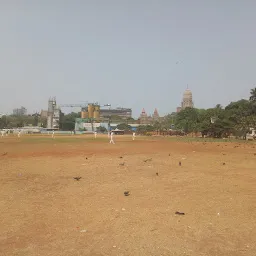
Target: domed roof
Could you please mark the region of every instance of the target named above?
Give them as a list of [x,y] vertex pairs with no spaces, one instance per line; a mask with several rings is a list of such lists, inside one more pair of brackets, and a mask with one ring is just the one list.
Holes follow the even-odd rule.
[[192,95],[192,94],[191,90],[187,89],[186,89],[184,93],[184,95]]
[[188,89],[187,88],[183,94],[183,98],[192,98],[192,92]]

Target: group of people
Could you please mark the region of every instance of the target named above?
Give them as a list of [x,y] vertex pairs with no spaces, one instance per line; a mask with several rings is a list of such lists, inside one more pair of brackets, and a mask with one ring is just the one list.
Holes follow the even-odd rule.
[[2,130],[1,132],[1,136],[3,139],[4,135],[8,136],[8,132]]
[[[110,139],[110,144],[115,144],[113,137],[114,137],[114,132],[112,131],[110,132],[108,132],[108,136]],[[136,136],[135,132],[133,132],[132,137],[132,138],[134,141]]]
[[[112,131],[110,132],[108,132],[108,138],[110,138],[110,144],[115,144],[114,139],[114,132]],[[136,134],[137,133],[133,132],[132,137],[133,140],[135,140]],[[95,140],[97,137],[97,133],[95,130],[94,134]]]
[[[5,137],[3,136],[8,136],[10,132],[9,130],[1,130],[1,138]],[[20,129],[17,133],[17,136],[20,137],[21,133]]]
[[[112,131],[110,132],[108,132],[108,138],[110,138],[110,144],[115,144],[114,139],[114,132]],[[4,131],[1,131],[1,136],[3,139],[4,135],[5,133],[7,137],[8,136],[8,132]],[[133,132],[132,137],[132,138],[134,141],[136,136],[135,132]],[[52,132],[52,136],[53,140],[55,138],[55,134],[53,130]],[[97,137],[97,133],[95,130],[94,134],[95,140]],[[20,137],[21,133],[19,130],[17,136]],[[48,133],[49,135],[49,132]],[[73,133],[72,134],[73,136]]]

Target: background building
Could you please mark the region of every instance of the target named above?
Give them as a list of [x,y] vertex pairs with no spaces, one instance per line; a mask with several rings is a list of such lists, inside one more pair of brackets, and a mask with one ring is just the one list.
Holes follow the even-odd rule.
[[154,112],[152,116],[153,122],[159,121],[160,117],[156,108],[155,108]]
[[40,118],[41,117],[43,119],[47,119],[48,113],[48,111],[46,110],[41,110]]
[[120,108],[112,109],[110,104],[89,103],[75,104],[62,104],[57,106],[55,97],[48,99],[48,111],[41,110],[41,119],[45,118],[47,116],[47,130],[59,129],[60,125],[61,113],[61,108],[65,107],[72,108],[80,108],[81,110],[80,114],[80,118],[76,118],[75,123],[75,130],[84,130],[84,129],[88,130],[96,128],[102,123],[106,123],[110,124],[112,122],[126,123],[132,119],[132,108]]
[[158,122],[162,120],[162,117],[160,117],[158,112],[156,108],[155,108],[154,112],[152,116],[151,115],[147,115],[147,114],[144,108],[143,109],[140,115],[139,119],[139,123],[142,125],[144,125],[153,124],[153,123],[158,121]]
[[60,110],[57,106],[56,103],[56,99],[55,97],[48,99],[48,107],[47,124],[47,129],[59,129],[60,114]]
[[148,117],[144,108],[143,109],[141,113],[139,118],[140,120],[140,124],[148,124],[149,122]]
[[194,107],[192,93],[189,89],[186,89],[184,93],[183,94],[182,103],[181,101],[181,106],[179,107],[177,107],[176,111],[177,113],[184,109],[188,107],[191,108],[193,108]]
[[19,108],[13,109],[13,115],[18,116],[27,115],[27,109],[24,107]]
[[108,116],[117,116],[123,119],[133,118],[132,117],[132,109],[130,108],[118,108],[114,109],[100,109],[100,119],[106,119],[110,117]]
[[188,107],[191,108],[193,108],[194,104],[193,106],[192,93],[189,89],[188,89],[184,92],[182,101],[181,106],[181,108],[184,109]]

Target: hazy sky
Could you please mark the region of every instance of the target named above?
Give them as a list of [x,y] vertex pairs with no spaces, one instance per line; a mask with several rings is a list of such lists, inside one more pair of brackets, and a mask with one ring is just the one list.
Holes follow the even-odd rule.
[[47,108],[47,101],[50,96],[57,96],[57,104],[70,103],[80,103],[84,101],[97,101],[102,104],[111,103],[113,107],[131,107],[136,117],[144,107],[147,113],[152,113],[156,106],[161,114],[174,111],[181,101],[182,95],[188,84],[193,93],[193,99],[196,107],[203,108],[212,107],[219,103],[225,106],[231,101],[249,97],[249,91],[256,85],[256,1],[250,0],[186,0],[46,0],[0,0],[0,88],[0,113],[11,112],[14,107],[25,106],[31,112]]

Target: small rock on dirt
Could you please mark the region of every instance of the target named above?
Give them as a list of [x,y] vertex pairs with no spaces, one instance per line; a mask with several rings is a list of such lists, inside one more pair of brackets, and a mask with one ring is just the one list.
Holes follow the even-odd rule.
[[185,213],[183,212],[176,211],[175,214],[178,215],[185,215]]
[[130,192],[129,191],[125,191],[124,194],[125,196],[129,196],[130,194]]

